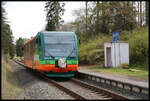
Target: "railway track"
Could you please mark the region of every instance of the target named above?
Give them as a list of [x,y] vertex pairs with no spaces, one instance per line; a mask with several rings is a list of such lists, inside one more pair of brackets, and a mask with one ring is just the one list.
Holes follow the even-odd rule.
[[[129,98],[125,96],[120,95],[102,88],[87,84],[87,83],[81,81],[74,78],[70,79],[71,80],[63,81],[64,82],[54,80],[47,77],[46,76],[39,73],[38,74],[49,83],[52,84],[60,89],[69,95],[76,99],[83,99],[81,100],[85,99],[84,100],[92,99],[107,100],[121,99],[122,100],[129,100]],[[15,62],[17,63],[23,66],[24,66],[23,63],[16,61]]]

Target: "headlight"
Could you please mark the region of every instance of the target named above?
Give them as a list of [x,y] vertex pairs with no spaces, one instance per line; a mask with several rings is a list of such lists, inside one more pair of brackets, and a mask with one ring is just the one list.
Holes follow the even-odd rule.
[[62,68],[65,68],[66,66],[66,59],[62,58],[61,57],[58,61],[58,66]]

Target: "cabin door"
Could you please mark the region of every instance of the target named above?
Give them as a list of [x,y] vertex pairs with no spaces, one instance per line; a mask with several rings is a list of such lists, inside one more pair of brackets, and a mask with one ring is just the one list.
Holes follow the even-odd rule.
[[111,48],[109,47],[106,48],[107,56],[107,67],[112,67],[111,54]]

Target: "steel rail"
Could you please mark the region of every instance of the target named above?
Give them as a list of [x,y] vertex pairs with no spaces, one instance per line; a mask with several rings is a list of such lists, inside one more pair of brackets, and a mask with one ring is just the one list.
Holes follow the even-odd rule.
[[82,86],[83,87],[90,89],[93,91],[108,97],[109,98],[116,99],[127,100],[131,100],[131,99],[127,97],[116,93],[102,88],[94,86],[95,85],[90,85],[87,83],[76,79],[72,79],[72,81]]

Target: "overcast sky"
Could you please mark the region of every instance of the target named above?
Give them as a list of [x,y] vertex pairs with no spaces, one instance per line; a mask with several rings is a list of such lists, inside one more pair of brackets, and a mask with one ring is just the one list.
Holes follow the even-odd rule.
[[[9,21],[10,26],[13,32],[14,40],[15,42],[19,37],[26,38],[30,38],[31,36],[35,36],[39,31],[44,30],[46,22],[46,12],[44,10],[45,2],[16,2],[12,1],[14,2],[7,2],[5,6],[4,7],[7,13],[6,18],[7,16],[7,21]],[[85,2],[79,2],[75,1],[77,2],[65,2],[65,11],[63,17],[62,15],[62,19],[66,22],[64,23],[72,21],[76,18],[71,14],[73,14],[73,10],[78,9],[82,7],[85,7]]]

